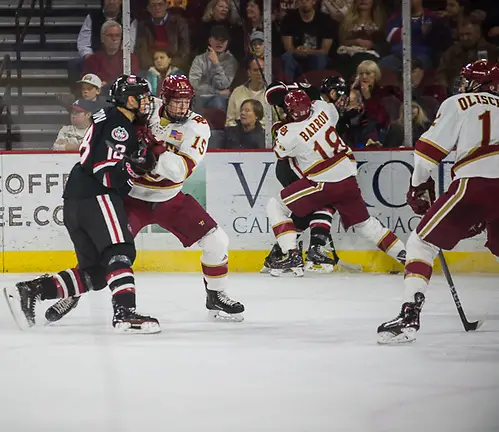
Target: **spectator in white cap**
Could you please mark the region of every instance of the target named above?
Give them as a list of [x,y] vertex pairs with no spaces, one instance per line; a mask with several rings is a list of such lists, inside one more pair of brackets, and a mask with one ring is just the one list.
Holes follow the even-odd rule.
[[101,96],[102,81],[96,74],[88,73],[83,76],[81,80],[77,81],[80,86],[81,97],[82,99],[94,102],[93,112],[97,111],[110,105],[107,101],[107,97]]
[[255,31],[251,34],[250,39],[250,44],[252,52],[253,55],[262,60],[264,59],[264,33],[261,31]]
[[80,99],[74,102],[71,107],[71,125],[63,126],[59,132],[56,140],[53,146],[53,150],[61,151],[78,150],[79,147],[87,130],[91,123],[91,117],[94,106],[94,103],[88,100]]

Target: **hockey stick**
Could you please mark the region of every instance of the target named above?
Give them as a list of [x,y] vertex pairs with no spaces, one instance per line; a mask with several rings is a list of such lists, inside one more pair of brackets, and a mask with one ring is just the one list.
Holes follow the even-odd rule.
[[466,332],[470,331],[474,331],[478,329],[484,322],[479,320],[480,321],[469,322],[462,307],[460,300],[453,281],[452,277],[442,250],[443,249],[439,249],[438,256],[446,279],[460,318],[463,324],[464,328]]
[[355,273],[360,273],[364,271],[361,265],[346,262],[340,259],[337,253],[335,248],[333,238],[329,233],[328,246],[330,247],[333,258],[337,266],[342,270],[346,272]]

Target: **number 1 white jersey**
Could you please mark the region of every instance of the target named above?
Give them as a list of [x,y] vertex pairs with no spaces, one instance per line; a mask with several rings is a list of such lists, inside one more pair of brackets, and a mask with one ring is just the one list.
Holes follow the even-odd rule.
[[356,164],[351,150],[342,140],[335,129],[339,115],[334,105],[321,101],[313,101],[310,115],[306,120],[284,124],[277,131],[274,146],[274,151],[278,158],[290,158],[292,168],[299,177],[305,177],[317,182],[338,182],[357,174]]
[[412,179],[413,186],[417,186],[427,180],[431,172],[452,149],[456,148],[456,157],[452,172],[455,178],[470,178],[474,177],[493,178],[499,178],[499,97],[485,92],[479,93],[469,93],[454,95],[443,102],[431,127],[424,133],[416,144],[415,153],[415,167]]

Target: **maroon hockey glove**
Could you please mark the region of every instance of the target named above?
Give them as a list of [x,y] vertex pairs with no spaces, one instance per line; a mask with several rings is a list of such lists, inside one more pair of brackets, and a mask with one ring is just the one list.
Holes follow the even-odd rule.
[[415,213],[419,215],[424,215],[430,207],[435,200],[435,185],[434,180],[430,177],[426,182],[419,185],[420,186],[414,187],[411,183],[409,190],[407,194],[407,202]]
[[469,229],[467,235],[466,234],[465,238],[471,238],[482,233],[486,228],[486,223],[484,222],[480,222],[476,224]]
[[150,129],[146,127],[138,127],[137,130],[137,138],[139,142],[141,147],[153,147],[156,145],[161,145],[161,142],[156,139]]

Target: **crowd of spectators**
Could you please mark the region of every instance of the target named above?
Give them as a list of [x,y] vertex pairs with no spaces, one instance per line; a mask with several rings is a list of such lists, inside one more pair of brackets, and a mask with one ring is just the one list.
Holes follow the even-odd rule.
[[[330,75],[341,75],[350,85],[350,107],[358,112],[344,138],[351,147],[398,147],[404,145],[402,74],[402,21],[400,1],[380,0],[272,0],[272,60],[264,57],[263,0],[132,0],[131,44],[133,51],[131,62],[132,72],[147,77],[154,95],[158,95],[164,78],[172,73],[188,75],[196,93],[194,109],[206,117],[214,133],[210,144],[210,148],[264,148],[264,70],[271,67],[273,80],[288,82],[305,79],[314,86]],[[460,69],[469,62],[483,58],[495,61],[499,60],[499,9],[494,0],[411,0],[412,100],[413,142],[431,124],[442,101],[457,92]],[[121,0],[103,0],[102,9],[91,13],[86,17],[78,36],[78,58],[70,62],[68,68],[73,98],[60,97],[61,103],[71,112],[72,136],[80,136],[87,114],[103,107],[109,85],[122,71],[122,29]],[[72,148],[72,141],[60,136],[53,148]]]

